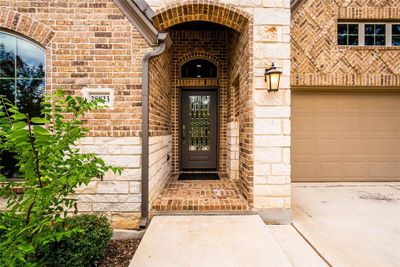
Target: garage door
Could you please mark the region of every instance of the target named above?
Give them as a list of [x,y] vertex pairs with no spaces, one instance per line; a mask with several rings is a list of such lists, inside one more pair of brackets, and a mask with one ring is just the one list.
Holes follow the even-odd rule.
[[292,95],[292,177],[293,181],[400,181],[400,94],[388,93],[319,93],[299,92]]

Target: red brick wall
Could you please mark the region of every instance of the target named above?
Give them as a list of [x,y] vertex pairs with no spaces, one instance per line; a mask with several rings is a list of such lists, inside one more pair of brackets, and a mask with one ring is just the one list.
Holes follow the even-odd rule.
[[204,79],[181,80],[179,76],[181,64],[191,58],[205,58],[215,62],[218,66],[219,75],[218,82],[210,80],[205,82],[211,87],[218,86],[220,104],[219,108],[220,130],[219,170],[225,173],[226,163],[226,101],[227,79],[227,54],[228,30],[222,31],[200,30],[170,30],[171,36],[173,43],[172,48],[172,112],[173,158],[173,172],[179,172],[179,116],[180,94],[180,86],[183,84],[182,88],[204,88],[205,83]]
[[149,96],[149,122],[150,136],[156,136],[171,135],[171,50],[169,49],[160,56],[152,59],[149,66],[149,87],[150,91]]
[[114,108],[86,115],[91,136],[139,136],[141,128],[141,63],[144,52],[150,48],[142,37],[111,0],[105,0],[87,1],[83,0],[67,1],[50,0],[42,1],[12,0],[14,1],[0,1],[0,27],[12,30],[36,41],[46,48],[46,89],[47,93],[59,88],[64,89],[68,94],[81,95],[82,88],[112,88],[115,92],[115,99]]
[[239,185],[243,194],[250,204],[252,204],[253,198],[253,103],[252,84],[253,80],[252,59],[252,26],[250,21],[246,28],[240,33],[235,33],[230,37],[229,60],[229,78],[228,76],[230,89],[228,97],[229,121],[239,121]]

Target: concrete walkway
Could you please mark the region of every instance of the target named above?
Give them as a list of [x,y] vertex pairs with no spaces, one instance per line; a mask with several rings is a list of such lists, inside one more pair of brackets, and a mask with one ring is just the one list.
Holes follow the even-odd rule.
[[293,207],[293,224],[332,266],[349,267],[374,267],[378,266],[393,267],[400,267],[400,183],[337,183],[309,184],[300,183],[292,185]]
[[[153,218],[143,239],[131,262],[130,266],[137,267],[197,267],[247,267],[254,267],[325,266],[321,260],[315,259],[315,253],[309,248],[301,249],[296,253],[304,253],[294,265],[289,258],[286,254],[271,232],[258,215],[236,216],[157,216]],[[283,245],[288,240],[281,231],[275,228],[274,233]],[[293,241],[288,241],[284,247],[293,247]],[[301,245],[308,247],[304,240],[300,240]],[[305,262],[310,263],[305,265],[298,265]],[[312,255],[307,259],[307,255]]]

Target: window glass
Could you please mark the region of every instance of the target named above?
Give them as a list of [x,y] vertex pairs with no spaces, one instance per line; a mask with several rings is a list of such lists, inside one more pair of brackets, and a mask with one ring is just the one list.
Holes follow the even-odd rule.
[[400,24],[393,24],[392,27],[392,45],[395,46],[400,46]]
[[357,24],[338,24],[338,45],[358,45],[359,31],[359,25]]
[[365,45],[378,46],[385,46],[386,44],[386,40],[385,42],[386,36],[386,25],[384,24],[365,24]]
[[203,59],[195,59],[190,61],[189,61],[182,65],[181,70],[181,77],[184,78],[217,78],[217,66],[211,62],[207,60]]
[[[44,50],[31,42],[6,32],[0,32],[0,95],[4,95],[8,99],[17,105],[23,113],[27,113],[32,117],[41,117],[40,105],[45,92],[45,54]],[[0,166],[4,166],[0,171],[5,177],[14,178],[18,176],[18,169],[16,165],[16,161],[13,154],[3,151],[0,154]]]

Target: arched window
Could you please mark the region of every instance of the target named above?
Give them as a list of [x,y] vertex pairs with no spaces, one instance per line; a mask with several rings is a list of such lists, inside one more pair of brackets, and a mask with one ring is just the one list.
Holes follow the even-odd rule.
[[[30,41],[9,33],[0,31],[0,95],[3,95],[18,106],[23,113],[27,113],[32,117],[40,117],[41,101],[43,98],[45,90],[45,51],[40,47]],[[14,158],[12,153],[4,152],[0,152],[0,166],[4,166],[0,170],[1,174],[9,178],[18,178],[18,173],[17,162]]]
[[28,113],[32,117],[40,117],[40,103],[44,95],[45,87],[45,52],[42,48],[27,40],[6,32],[0,32],[0,95],[5,95],[8,99],[16,104],[20,108],[23,113]]
[[215,64],[208,60],[204,59],[194,59],[184,63],[181,67],[181,78],[217,78],[217,67]]

